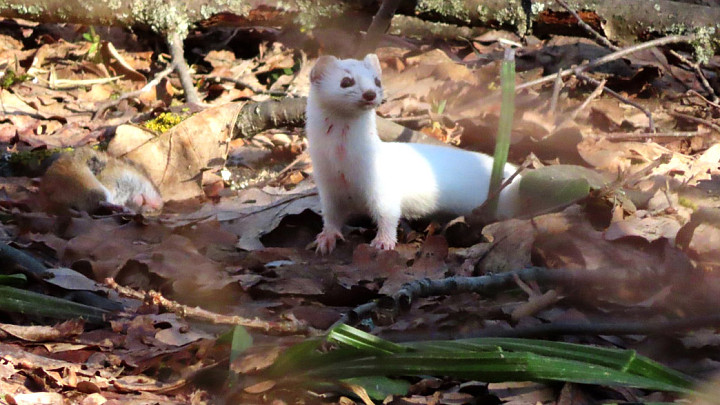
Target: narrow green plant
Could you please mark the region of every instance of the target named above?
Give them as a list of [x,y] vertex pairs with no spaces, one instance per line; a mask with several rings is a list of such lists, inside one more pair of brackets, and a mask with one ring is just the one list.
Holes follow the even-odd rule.
[[24,82],[30,80],[30,76],[26,74],[17,74],[13,69],[7,68],[9,69],[4,70],[0,76],[0,88],[4,89],[8,89],[15,84]]
[[0,311],[57,319],[63,319],[81,318],[93,323],[102,323],[109,312],[98,308],[55,297],[4,285],[0,285]]
[[89,32],[83,33],[82,38],[91,44],[88,50],[86,55],[87,59],[91,60],[95,60],[99,57],[98,51],[100,43],[101,38],[95,31],[93,26],[89,26]]
[[[633,351],[557,342],[510,338],[483,338],[448,341],[430,341],[399,344],[389,342],[346,325],[340,325],[331,331],[325,340],[313,338],[290,348],[267,371],[264,377],[292,385],[299,384],[308,387],[341,390],[348,384],[362,385],[373,399],[382,399],[387,393],[406,394],[408,385],[398,376],[431,376],[470,379],[488,382],[523,381],[557,381],[604,385],[616,385],[691,394],[695,381],[691,378],[640,355]],[[334,345],[327,351],[328,343]]]
[[[511,137],[511,132],[515,107],[514,103],[515,85],[515,69],[514,52],[511,47],[505,50],[505,57],[501,67],[501,83],[502,99],[499,125],[494,154],[494,159],[489,190],[489,195],[493,195],[500,187],[502,183],[505,165],[507,161]],[[498,202],[497,196],[488,202],[488,208],[491,215],[496,215]]]
[[12,274],[8,275],[0,275],[0,285],[3,285],[13,287],[20,287],[24,286],[27,282],[27,277],[23,274]]

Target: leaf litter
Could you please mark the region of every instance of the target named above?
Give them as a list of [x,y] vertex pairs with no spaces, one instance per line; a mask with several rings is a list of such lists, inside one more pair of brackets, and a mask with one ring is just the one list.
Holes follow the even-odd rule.
[[[268,322],[302,324],[323,331],[357,306],[391,295],[415,280],[490,274],[532,266],[575,271],[579,278],[626,269],[644,284],[553,286],[517,280],[517,289],[486,296],[473,292],[454,292],[416,299],[404,312],[379,309],[366,324],[380,335],[424,339],[434,336],[459,337],[485,330],[506,331],[556,323],[636,322],[671,319],[680,314],[709,314],[717,300],[720,228],[717,209],[720,175],[716,105],[706,101],[696,77],[662,50],[641,51],[589,74],[651,110],[658,133],[649,134],[646,114],[616,99],[600,96],[582,106],[593,87],[573,77],[566,80],[552,111],[552,85],[519,91],[511,155],[516,163],[531,155],[536,169],[561,162],[591,167],[604,181],[591,181],[587,198],[549,213],[486,225],[471,246],[450,246],[438,224],[401,223],[401,243],[396,251],[375,251],[366,244],[373,236],[366,223],[351,224],[344,243],[331,257],[317,257],[308,248],[321,226],[319,203],[307,164],[290,164],[305,148],[302,131],[276,128],[246,139],[234,139],[235,118],[245,103],[268,101],[270,90],[307,94],[307,70],[311,58],[267,32],[244,38],[242,33],[223,51],[203,43],[198,73],[210,107],[160,135],[137,124],[162,111],[173,111],[177,83],[164,79],[137,96],[109,107],[99,119],[92,119],[97,104],[144,87],[159,69],[149,62],[154,53],[138,43],[137,35],[118,29],[102,30],[104,61],[89,58],[90,43],[80,40],[82,28],[21,23],[26,34],[45,28],[44,41],[23,42],[24,33],[0,33],[0,66],[31,78],[1,89],[0,139],[11,152],[23,152],[110,141],[109,150],[143,165],[168,201],[160,216],[80,216],[58,219],[41,212],[35,204],[33,175],[5,168],[1,200],[5,240],[58,268],[31,284],[38,290],[70,296],[73,290],[107,291],[106,278],[147,293],[151,289],[182,304]],[[257,386],[243,390],[221,389],[229,348],[220,336],[229,327],[185,318],[183,311],[172,312],[151,296],[123,300],[127,313],[99,329],[74,320],[41,327],[43,319],[11,313],[0,316],[0,387],[16,403],[54,403],[71,398],[86,404],[110,401],[205,403],[215,395],[255,402],[263,396],[290,399],[304,394]],[[437,47],[388,46],[376,50],[383,64],[387,100],[379,109],[380,115],[463,147],[491,152],[499,115],[499,74],[502,46],[491,34],[466,43]],[[542,384],[417,379],[405,400],[395,396],[392,403],[467,403],[479,398],[518,403],[567,400],[571,397],[636,401],[673,399],[670,394],[609,386],[593,391],[570,382],[558,394]],[[633,348],[702,378],[718,372],[716,330],[710,327],[689,335],[617,336],[564,334],[562,340]],[[519,84],[610,52],[584,39],[557,37],[548,41],[536,40],[518,52]],[[279,352],[300,339],[252,328],[256,346],[233,364],[233,369],[248,376],[269,366]],[[229,156],[241,156],[251,173],[284,167],[283,175],[249,186],[225,177],[223,189],[210,174],[225,168]],[[256,48],[250,57],[240,57],[248,44]],[[663,155],[671,156],[667,163],[651,166]]]

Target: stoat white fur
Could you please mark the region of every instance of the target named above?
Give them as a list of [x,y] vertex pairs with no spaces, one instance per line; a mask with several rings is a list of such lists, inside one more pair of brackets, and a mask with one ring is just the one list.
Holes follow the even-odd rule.
[[[310,75],[311,86],[306,109],[306,129],[313,168],[313,174],[320,196],[324,226],[317,238],[317,252],[324,254],[331,252],[335,247],[337,239],[342,239],[341,226],[351,214],[369,214],[378,225],[378,233],[370,245],[379,249],[393,249],[397,241],[396,229],[400,218],[419,218],[438,212],[466,215],[484,202],[487,197],[493,161],[491,156],[448,147],[417,144],[382,142],[377,133],[375,108],[382,102],[381,68],[377,56],[371,53],[362,60],[340,60],[332,56],[323,56],[319,58]],[[517,211],[519,175],[513,182],[500,193],[498,217],[512,217]],[[505,168],[505,178],[510,176],[517,170],[509,163]]]

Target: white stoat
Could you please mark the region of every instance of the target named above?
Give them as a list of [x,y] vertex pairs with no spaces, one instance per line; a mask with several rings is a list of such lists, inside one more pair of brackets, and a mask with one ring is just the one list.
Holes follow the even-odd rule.
[[[449,147],[414,144],[382,142],[377,133],[375,109],[382,101],[381,68],[377,56],[371,53],[362,60],[340,60],[332,56],[320,56],[310,74],[311,85],[306,110],[306,128],[314,178],[319,190],[324,226],[317,238],[317,252],[324,254],[331,252],[335,247],[337,239],[343,239],[341,228],[345,220],[352,214],[369,214],[378,226],[378,233],[370,245],[379,249],[393,249],[397,241],[396,229],[400,217],[416,218],[439,212],[465,215],[484,202],[487,197],[493,160],[490,156]],[[510,217],[517,213],[519,176],[500,193],[498,217]],[[507,164],[504,171],[506,179],[516,171],[514,166]]]

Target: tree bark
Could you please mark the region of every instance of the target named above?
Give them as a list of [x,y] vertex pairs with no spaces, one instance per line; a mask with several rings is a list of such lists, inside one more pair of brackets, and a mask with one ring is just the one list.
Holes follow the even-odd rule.
[[[0,4],[0,16],[26,19],[41,22],[58,22],[97,25],[146,26],[163,34],[170,28],[186,27],[205,20],[218,25],[249,26],[286,26],[295,24],[307,29],[319,26],[347,26],[347,17],[361,13],[371,16],[377,9],[377,2],[368,1],[290,0],[281,2],[269,0],[192,0],[187,2],[176,0],[142,0],[132,1],[98,0],[91,2],[80,0],[34,0],[31,6],[27,0],[6,0]],[[720,8],[662,0],[572,0],[568,5],[577,10],[585,22],[612,40],[624,44],[652,37],[699,31],[705,38],[704,46],[707,52],[710,44],[717,46],[720,41],[720,30],[715,30],[715,25],[720,19]],[[510,28],[521,34],[528,33],[528,20],[540,32],[565,32],[577,29],[575,19],[553,0],[533,1],[530,14],[526,12],[519,0],[402,0],[398,13],[419,17],[424,20],[449,23],[459,27],[497,27]],[[407,24],[407,16],[396,15],[392,20],[390,31]]]
[[[720,32],[713,27],[720,19],[720,8],[704,6],[666,0],[574,0],[567,2],[569,6],[579,12],[585,22],[612,40],[625,44],[656,35],[682,34],[701,29],[708,31],[707,35],[716,41],[720,40]],[[442,0],[426,0],[420,2],[414,11],[420,18],[447,21],[456,21],[468,26],[481,26],[514,27],[521,34],[528,33],[528,28],[524,23],[529,19],[520,1],[494,0],[464,0],[457,2],[450,2]],[[534,26],[545,31],[554,31],[570,27],[575,29],[576,21],[565,9],[554,0],[532,1],[532,13],[529,17]]]
[[189,1],[171,0],[146,0],[132,1],[98,0],[91,1],[77,0],[8,0],[0,3],[0,16],[10,18],[20,18],[45,23],[72,23],[88,25],[124,26],[144,26],[160,33],[165,33],[169,29],[179,29],[220,14],[226,13],[236,16],[227,23],[237,26],[254,25],[274,25],[290,23],[298,12],[293,2],[280,2],[269,0],[239,0],[235,1],[209,0],[193,0]]
[[[242,107],[233,130],[232,138],[250,138],[256,134],[269,129],[283,127],[302,127],[305,122],[305,115],[306,97],[286,98],[279,100],[272,100],[255,103],[249,103]],[[377,128],[380,138],[387,142],[409,142],[444,145],[441,141],[378,116]]]

